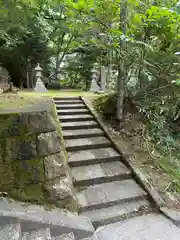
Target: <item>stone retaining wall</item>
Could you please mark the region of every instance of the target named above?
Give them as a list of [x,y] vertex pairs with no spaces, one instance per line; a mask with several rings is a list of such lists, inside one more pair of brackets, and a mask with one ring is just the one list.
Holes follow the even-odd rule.
[[67,163],[67,154],[65,150],[63,139],[61,132],[61,128],[56,115],[55,107],[51,99],[39,104],[35,104],[34,109],[36,110],[30,112],[26,109],[21,109],[21,112],[10,112],[0,114],[0,192],[6,192],[10,196],[21,200],[42,203],[48,202],[55,204],[60,207],[64,207],[72,210],[76,210],[76,203],[74,195],[72,181]]

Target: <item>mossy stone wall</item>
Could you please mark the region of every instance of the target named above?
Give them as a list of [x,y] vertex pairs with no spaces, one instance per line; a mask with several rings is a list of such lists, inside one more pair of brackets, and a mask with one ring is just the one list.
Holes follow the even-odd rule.
[[52,100],[47,100],[48,102],[42,105],[39,103],[34,106],[35,112],[32,108],[30,113],[27,109],[4,113],[0,113],[0,192],[7,192],[8,196],[16,198],[25,201],[29,201],[39,203],[52,203],[58,206],[72,210],[76,210],[76,203],[72,181],[67,163],[67,152],[66,152],[62,135],[61,127],[56,114],[55,107]]

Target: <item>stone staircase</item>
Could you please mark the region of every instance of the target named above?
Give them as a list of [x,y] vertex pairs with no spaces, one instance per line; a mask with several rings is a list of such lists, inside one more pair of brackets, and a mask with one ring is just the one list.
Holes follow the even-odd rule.
[[76,96],[72,98],[55,98],[54,101],[56,105],[57,111],[61,124],[64,138],[69,157],[69,166],[70,166],[79,206],[79,214],[88,217],[96,228],[100,226],[121,221],[122,220],[152,212],[153,208],[150,203],[148,194],[135,180],[131,171],[123,162],[120,155],[113,147],[110,140],[106,136],[93,116],[82,100]]
[[0,240],[78,240],[86,238],[93,235],[94,231],[91,221],[85,217],[69,212],[69,211],[57,208],[48,209],[42,206],[19,202],[12,199],[0,198]]
[[14,223],[16,222],[12,223],[11,223],[3,225],[0,226],[0,239],[5,240],[75,240],[74,234],[72,233],[67,234],[63,234],[59,236],[53,237],[51,237],[51,232],[50,228],[43,228],[38,230],[30,231],[23,231],[23,226],[19,223]]

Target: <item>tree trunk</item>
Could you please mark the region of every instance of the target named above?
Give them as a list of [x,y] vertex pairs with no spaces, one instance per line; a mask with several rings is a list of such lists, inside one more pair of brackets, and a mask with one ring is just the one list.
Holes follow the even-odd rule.
[[124,89],[124,78],[123,67],[124,69],[123,63],[120,63],[119,61],[118,65],[118,69],[117,86],[117,101],[116,118],[116,124],[117,122],[116,126],[117,130],[120,130],[122,126],[123,114],[124,97],[125,90]]
[[106,82],[107,89],[109,89],[109,87],[110,81],[109,83],[110,79],[112,66],[111,61],[112,56],[111,58],[111,52],[109,52],[108,55],[108,65],[107,69]]
[[[116,117],[117,123],[116,128],[121,130],[123,118],[124,96],[125,90],[124,86],[125,80],[125,73],[126,73],[125,69],[124,58],[123,58],[120,63],[120,60],[118,56],[118,69],[117,88],[117,102]],[[125,38],[126,35],[127,21],[127,0],[121,0],[120,7],[120,17],[119,28],[122,32]],[[123,54],[126,48],[126,44],[125,40],[121,39],[119,44],[119,48]]]

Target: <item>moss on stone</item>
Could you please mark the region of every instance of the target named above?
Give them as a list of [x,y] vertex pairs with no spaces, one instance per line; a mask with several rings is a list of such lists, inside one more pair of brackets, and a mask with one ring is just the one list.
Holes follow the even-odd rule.
[[14,173],[15,180],[14,181],[15,185],[17,188],[21,188],[26,185],[28,184],[37,183],[45,181],[45,177],[44,168],[43,159],[32,159],[34,160],[20,161],[14,161],[12,164],[12,169]]
[[9,113],[5,114],[0,114],[0,137],[4,137],[15,136],[23,135],[25,132],[25,127],[23,115],[19,113]]
[[1,192],[4,191],[6,192],[10,190],[14,185],[14,177],[12,169],[12,167],[8,165],[1,165],[0,168],[0,190]]
[[[61,181],[68,174],[69,174],[67,165],[68,157],[66,150],[61,128],[55,108],[54,104],[50,110],[40,110],[38,115],[34,111],[32,114],[28,112],[14,113],[0,115],[0,127],[5,130],[0,129],[0,191],[4,191],[8,193],[9,196],[24,202],[30,202],[45,205],[51,203],[57,206],[68,209],[72,211],[77,211],[77,204],[74,193],[71,177],[68,179],[66,184]],[[56,154],[54,153],[58,151],[58,159],[54,158],[46,167],[50,164],[54,164],[55,160],[58,162],[60,169],[54,173],[50,168],[51,174],[49,180],[49,176],[45,178],[45,159],[39,156],[40,151],[38,143],[39,139],[39,136],[46,138],[47,147],[48,151],[42,155]],[[50,180],[54,175],[62,185],[62,194],[60,193],[59,198],[51,198],[51,202],[47,195],[46,185],[50,184]],[[53,191],[53,185],[51,185],[49,191],[49,192]],[[56,140],[52,141],[49,141],[49,137]],[[65,188],[68,183],[69,191]],[[49,151],[49,145],[53,147]],[[44,148],[44,143],[42,140],[42,144]],[[64,199],[62,197],[64,193]],[[33,126],[28,126],[29,124]]]
[[35,159],[33,158],[37,157],[36,144],[36,135],[23,135],[25,136],[21,136],[6,138],[6,148],[10,155],[10,159],[13,160],[26,160]]
[[25,186],[22,189],[14,188],[10,191],[10,196],[11,196],[18,200],[23,201],[40,203],[44,202],[43,188],[41,183],[37,184],[36,184]]
[[65,156],[66,163],[67,165],[68,161],[68,154],[66,150],[65,144],[62,132],[62,129],[59,121],[58,118],[55,105],[54,106],[53,105],[50,113],[53,117],[55,120],[56,124],[56,128],[60,138],[61,144],[61,148],[63,152],[64,158]]

